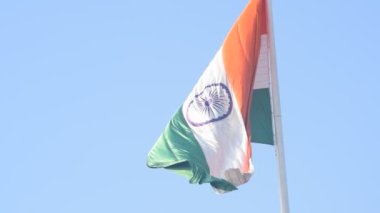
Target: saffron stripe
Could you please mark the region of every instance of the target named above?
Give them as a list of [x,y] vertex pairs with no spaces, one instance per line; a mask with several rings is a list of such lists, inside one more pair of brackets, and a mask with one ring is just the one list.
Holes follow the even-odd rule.
[[222,48],[224,65],[225,66],[227,78],[236,97],[247,131],[249,128],[249,114],[252,90],[256,72],[256,68],[259,54],[261,35],[266,33],[267,31],[266,3],[262,0],[251,0],[231,29],[225,40]]

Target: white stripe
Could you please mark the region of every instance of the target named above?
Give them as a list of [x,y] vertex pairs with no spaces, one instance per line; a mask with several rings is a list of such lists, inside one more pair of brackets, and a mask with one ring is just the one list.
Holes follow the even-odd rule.
[[201,111],[209,103],[207,102],[210,94],[210,103],[211,103],[213,95],[223,99],[229,98],[224,89],[218,86],[208,86],[222,83],[229,86],[227,79],[222,56],[222,52],[220,49],[201,77],[184,103],[182,110],[188,124],[201,147],[206,158],[212,176],[228,180],[236,186],[247,182],[253,170],[253,165],[250,163],[249,171],[243,171],[243,162],[247,155],[247,147],[248,139],[241,113],[233,91],[229,90],[231,97],[232,107],[228,116],[221,120],[211,121],[229,110],[227,101],[221,102],[223,106],[216,105],[221,112],[220,114],[206,113],[202,114]]
[[265,34],[261,36],[261,42],[259,56],[256,72],[255,80],[254,85],[254,89],[270,88],[270,83],[269,62],[269,53],[268,36],[269,35]]

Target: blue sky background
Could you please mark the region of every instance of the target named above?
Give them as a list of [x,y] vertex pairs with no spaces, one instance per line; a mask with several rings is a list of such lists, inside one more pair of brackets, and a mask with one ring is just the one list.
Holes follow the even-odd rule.
[[[163,212],[279,212],[278,181],[273,147],[253,144],[253,156],[256,172],[249,182],[236,191],[222,196],[216,195],[208,185],[191,185],[183,178],[162,169],[148,169],[145,165],[146,155],[170,118],[182,103],[221,44],[226,34],[246,4],[247,0],[140,1],[136,0],[84,1],[0,1],[0,212],[4,213]],[[379,146],[380,118],[380,38],[379,16],[380,2],[372,0],[286,1],[273,0],[274,26],[276,41],[290,205],[291,212],[307,213],[334,212],[380,212],[378,202],[380,195]]]

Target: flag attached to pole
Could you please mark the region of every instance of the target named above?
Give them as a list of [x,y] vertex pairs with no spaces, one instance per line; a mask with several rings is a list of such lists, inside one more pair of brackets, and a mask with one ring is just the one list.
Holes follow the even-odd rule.
[[[181,107],[174,115],[157,141],[148,154],[147,165],[152,168],[165,168],[173,171],[188,178],[190,182],[195,184],[210,183],[215,190],[221,193],[235,190],[238,186],[247,182],[254,170],[251,160],[251,141],[264,143],[273,144],[272,122],[271,117],[269,93],[269,86],[268,53],[269,44],[268,37],[268,22],[266,0],[251,0],[227,35],[223,44],[206,69]],[[256,101],[261,103],[251,103]]]

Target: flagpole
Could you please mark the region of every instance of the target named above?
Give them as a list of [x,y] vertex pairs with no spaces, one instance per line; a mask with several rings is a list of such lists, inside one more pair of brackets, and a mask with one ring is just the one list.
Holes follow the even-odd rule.
[[280,189],[280,205],[281,213],[289,213],[289,208],[288,193],[286,175],[285,156],[284,151],[282,130],[281,111],[280,104],[279,91],[277,71],[277,67],[275,50],[275,46],[273,26],[272,9],[271,0],[266,0],[267,2],[268,18],[270,42],[271,47],[270,50],[270,62],[271,82],[272,108],[274,128],[275,150],[277,161]]

